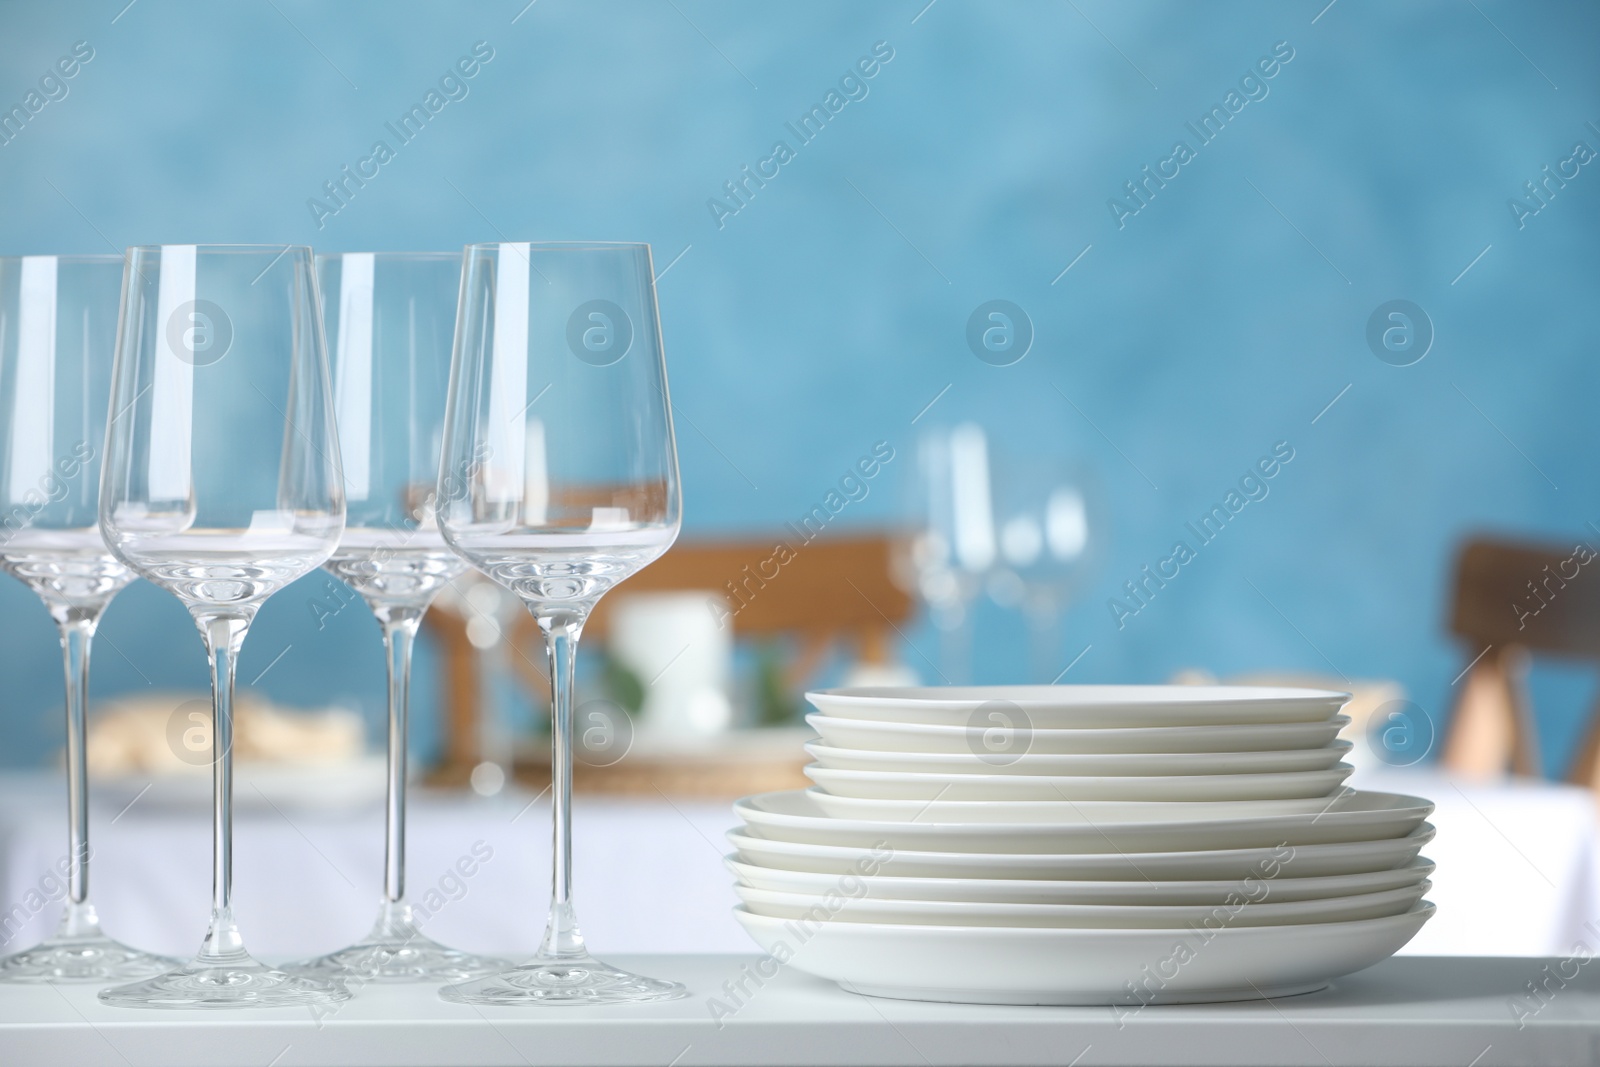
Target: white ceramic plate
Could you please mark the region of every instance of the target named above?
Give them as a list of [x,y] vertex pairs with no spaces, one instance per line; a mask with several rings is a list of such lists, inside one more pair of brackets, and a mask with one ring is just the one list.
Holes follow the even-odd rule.
[[1065,685],[1057,686],[907,687],[865,687],[807,692],[806,699],[825,714],[838,717],[966,727],[980,731],[1085,728],[1167,727],[1327,721],[1350,699],[1348,693],[1312,689],[1240,686],[1161,686]]
[[[765,839],[732,831],[726,835],[743,861],[766,869],[824,874],[830,876],[877,871],[882,875],[940,879],[1189,880],[1214,879],[1239,880],[1268,870],[1279,850],[1273,847],[1188,851],[1064,854],[991,853],[896,850],[877,852],[867,848]],[[1379,840],[1297,845],[1281,876],[1297,880],[1391,870],[1411,863],[1436,833],[1431,824],[1423,823],[1406,836]]]
[[1227,819],[1320,813],[1340,796],[1260,800],[1216,801],[1050,800],[917,800],[840,797],[814,786],[805,791],[822,814],[840,821],[861,820],[931,824],[940,823],[975,825],[1005,823],[1023,823],[1062,826],[1162,822],[1212,823]]
[[1204,802],[1330,798],[1354,769],[1342,763],[1325,770],[1278,773],[1135,776],[984,775],[980,774],[850,770],[807,765],[803,772],[830,795],[874,800],[1011,802],[1016,801],[1048,801]]
[[1379,892],[1282,903],[1251,903],[1243,891],[1217,905],[1115,905],[996,903],[937,900],[890,900],[792,893],[735,885],[735,892],[750,912],[779,918],[926,925],[1118,929],[1174,929],[1242,927],[1354,921],[1402,914],[1418,902],[1432,885],[1426,879],[1418,884]]
[[[832,797],[809,790],[787,790],[743,798],[733,806],[753,837],[872,848],[882,843],[898,851],[1066,853],[1252,848],[1400,837],[1412,831],[1433,809],[1431,802],[1410,796],[1352,790],[1326,801],[1231,802],[1226,804],[1146,805],[1163,821],[1111,821],[1089,813],[1141,807],[1113,802],[1087,802],[1059,805],[1079,812],[1075,822],[951,823],[858,819],[829,814],[831,805],[891,805],[910,802],[869,801]],[[1210,821],[1201,808],[1269,810],[1274,806],[1300,811],[1294,814],[1222,817]],[[1008,809],[1030,807],[1030,802],[1003,805]],[[1188,817],[1172,818],[1173,812],[1192,812]]]
[[1191,1003],[1285,996],[1321,989],[1331,980],[1382,961],[1407,943],[1435,911],[1426,900],[1400,916],[1338,923],[1226,928],[1211,934],[1165,930],[1087,930],[897,925],[844,922],[798,923],[734,909],[736,918],[764,950],[804,972],[835,981],[844,988],[862,994],[907,999],[973,1003],[1114,1005],[1119,1018],[1139,1011],[1143,1003]]
[[1278,877],[1263,877],[1261,868],[1245,878],[1218,880],[1128,881],[1021,880],[1000,878],[906,877],[877,873],[856,875],[856,881],[847,881],[854,872],[844,875],[777,869],[751,864],[728,855],[723,861],[742,884],[755,888],[819,897],[831,892],[858,892],[857,882],[864,884],[866,896],[873,899],[1038,904],[1161,905],[1218,905],[1244,890],[1264,904],[1323,899],[1362,893],[1376,893],[1418,885],[1436,869],[1432,862],[1422,858],[1398,869],[1319,877],[1290,877],[1294,860],[1279,868]]
[[[1235,752],[1319,748],[1332,742],[1351,719],[1341,714],[1322,722],[1147,728],[1050,729],[1035,726],[1010,749],[1031,754]],[[912,722],[895,722],[809,713],[805,720],[831,746],[861,750],[963,754],[990,750],[984,747],[983,737],[964,724],[952,726]]]
[[1043,776],[1135,776],[1261,774],[1325,770],[1333,767],[1352,749],[1352,743],[1340,740],[1318,748],[1230,752],[1048,754],[1031,752],[1011,757],[993,757],[966,752],[956,753],[902,752],[840,748],[813,741],[804,747],[820,767],[829,769],[952,774]]

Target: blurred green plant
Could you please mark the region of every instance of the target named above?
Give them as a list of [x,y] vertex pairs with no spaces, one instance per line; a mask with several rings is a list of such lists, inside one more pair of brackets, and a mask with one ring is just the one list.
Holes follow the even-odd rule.
[[638,715],[643,706],[646,690],[643,680],[632,670],[607,650],[602,650],[600,658],[601,686],[608,698],[623,708],[631,715]]
[[787,657],[779,642],[769,642],[761,646],[756,653],[755,691],[757,724],[761,726],[776,726],[792,724],[800,718],[800,702],[790,690],[785,668]]

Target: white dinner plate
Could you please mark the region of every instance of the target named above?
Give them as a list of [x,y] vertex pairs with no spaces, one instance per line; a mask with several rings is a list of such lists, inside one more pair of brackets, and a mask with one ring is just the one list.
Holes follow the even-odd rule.
[[[1143,805],[1164,814],[1155,821],[1117,821],[1088,814],[1141,807],[1113,802],[1060,803],[1078,812],[1075,822],[950,823],[851,818],[829,812],[833,805],[893,805],[909,802],[869,801],[832,797],[810,790],[788,790],[747,797],[735,802],[735,812],[754,836],[835,845],[875,847],[881,843],[897,850],[1054,853],[1250,848],[1401,837],[1413,829],[1434,809],[1430,801],[1404,795],[1350,790],[1328,800]],[[1292,806],[1294,814],[1210,817],[1193,809],[1270,810]],[[1004,805],[1007,809],[1031,807],[1030,801]],[[1173,819],[1173,812],[1190,813]]]
[[937,724],[982,730],[1026,730],[1072,728],[1169,727],[1327,721],[1350,699],[1348,693],[1314,689],[1245,686],[1113,685],[1030,686],[924,687],[861,687],[807,692],[806,699],[825,714],[845,718]]
[[[1276,846],[1195,851],[1096,853],[996,853],[888,850],[777,840],[730,831],[726,835],[744,862],[775,870],[818,873],[832,876],[878,872],[885,875],[940,879],[1188,880],[1219,879],[1234,881],[1271,869],[1270,863],[1282,854]],[[1431,824],[1423,823],[1407,835],[1387,839],[1293,846],[1294,855],[1283,867],[1282,877],[1307,878],[1392,870],[1412,863],[1436,832]]]
[[735,885],[735,892],[750,912],[779,918],[922,925],[986,926],[1043,928],[1156,929],[1222,928],[1354,921],[1401,914],[1415,905],[1432,885],[1425,880],[1414,885],[1378,892],[1281,903],[1252,903],[1244,889],[1216,905],[1123,905],[1000,903],[935,900],[889,900],[867,897],[849,898],[836,893],[830,896],[785,892]]
[[1261,867],[1244,877],[1231,879],[1152,881],[978,878],[974,877],[906,877],[882,873],[882,865],[875,874],[832,874],[769,868],[727,856],[723,861],[744,886],[817,897],[833,892],[856,894],[863,884],[867,898],[889,900],[938,900],[995,903],[1134,905],[1216,905],[1245,890],[1264,903],[1323,899],[1361,893],[1374,893],[1414,886],[1430,876],[1436,865],[1423,858],[1396,869],[1318,877],[1291,877],[1293,862],[1274,868]]
[[830,795],[872,800],[1009,802],[1014,801],[1050,801],[1206,802],[1329,798],[1354,770],[1350,765],[1341,763],[1324,770],[1277,773],[1138,776],[987,775],[970,773],[940,773],[852,770],[807,765],[803,772]]
[[[1131,728],[1046,729],[1034,724],[1025,737],[1016,739],[1000,738],[1004,750],[1040,754],[1232,752],[1320,748],[1332,742],[1350,721],[1349,716],[1337,715],[1325,721],[1275,724]],[[985,747],[983,735],[964,725],[942,725],[917,722],[883,721],[809,713],[805,720],[830,746],[860,750],[968,754],[976,751],[993,752],[993,746]]]
[[847,990],[873,996],[966,1003],[1111,1005],[1120,1022],[1149,1003],[1195,1003],[1286,996],[1320,989],[1336,978],[1375,964],[1402,948],[1435,912],[1425,900],[1402,915],[1349,922],[1260,927],[1231,927],[1216,931],[1041,929],[829,922],[807,923],[755,915],[739,906],[734,915],[763,950],[799,970],[837,982]]
[[821,813],[837,820],[866,820],[888,822],[973,824],[1026,823],[1062,826],[1162,822],[1211,823],[1225,819],[1320,813],[1341,795],[1265,800],[1207,801],[1059,800],[914,800],[849,797],[836,795],[814,786],[805,791]]
[[840,748],[816,742],[805,744],[805,750],[822,768],[867,771],[907,771],[923,773],[1040,776],[1136,776],[1262,774],[1326,770],[1336,765],[1352,749],[1352,742],[1340,740],[1318,748],[1229,752],[1051,754],[1031,752],[1013,756],[994,756],[965,752],[955,753],[905,752]]

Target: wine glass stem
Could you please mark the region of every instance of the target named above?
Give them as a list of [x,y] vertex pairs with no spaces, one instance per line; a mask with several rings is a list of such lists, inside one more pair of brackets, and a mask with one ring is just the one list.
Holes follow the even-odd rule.
[[66,764],[67,770],[70,868],[68,878],[69,906],[65,918],[71,920],[76,907],[87,903],[90,847],[89,842],[86,759],[86,715],[91,641],[98,622],[98,613],[70,609],[58,618],[64,660],[67,726]]
[[414,641],[422,615],[420,611],[392,608],[382,611],[380,618],[387,656],[388,706],[388,747],[385,870],[384,889],[386,901],[391,904],[402,903],[405,891],[405,821],[409,679]]
[[545,635],[549,657],[552,694],[551,730],[552,740],[551,777],[553,836],[553,866],[551,907],[547,927],[538,955],[549,958],[581,958],[587,955],[572,901],[572,871],[571,830],[573,699],[575,650],[584,622],[584,616],[573,614],[539,616],[538,622]]
[[233,698],[237,657],[249,624],[249,619],[236,616],[211,616],[198,620],[210,654],[213,692],[213,897],[210,927],[200,953],[202,959],[223,959],[244,957],[244,949],[231,912],[232,780]]

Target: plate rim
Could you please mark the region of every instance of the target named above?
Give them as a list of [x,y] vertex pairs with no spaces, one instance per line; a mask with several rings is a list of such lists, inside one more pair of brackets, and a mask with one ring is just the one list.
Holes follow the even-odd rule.
[[[1201,686],[1132,684],[1083,685],[905,686],[836,687],[807,690],[803,698],[815,707],[814,696],[867,706],[889,703],[912,704],[944,710],[961,710],[1002,699],[1023,709],[1120,710],[1146,705],[1166,710],[1177,707],[1213,708],[1255,704],[1316,704],[1337,701],[1341,708],[1354,697],[1350,692],[1309,687]],[[1063,701],[1060,697],[1028,697],[1025,693],[1041,693],[1048,690],[1084,694],[1090,691],[1131,694],[1138,692],[1187,697],[1191,699],[1151,700],[1147,699]],[[929,695],[941,692],[972,694],[944,697]]]
[[[955,852],[917,849],[895,850],[894,857],[911,856],[914,860],[926,857],[940,857],[935,862],[945,862],[946,857],[1007,861],[1034,860],[1060,861],[1066,859],[1081,861],[1086,865],[1097,860],[1106,861],[1130,860],[1146,857],[1205,857],[1220,858],[1231,853],[1272,852],[1274,846],[1247,846],[1221,849],[1085,853]],[[1322,842],[1293,846],[1297,849],[1347,847],[1409,841],[1420,837],[1419,850],[1436,839],[1437,828],[1425,819],[1406,834],[1396,837],[1349,841]],[[763,838],[740,832],[746,827],[736,827],[725,831],[724,835],[735,848],[739,848],[736,838],[753,841],[763,845],[776,845],[778,852],[790,847],[808,849],[835,849],[857,853],[873,851],[870,846],[847,845]]]
[[[734,814],[744,823],[743,810],[754,810],[774,820],[796,820],[789,825],[818,828],[820,824],[844,831],[914,833],[918,836],[931,836],[938,833],[958,833],[987,832],[998,834],[1018,833],[1033,836],[1070,829],[1093,828],[1092,822],[1065,824],[1045,822],[999,823],[967,822],[899,822],[877,819],[872,820],[830,816],[824,813],[805,815],[766,811],[753,807],[752,802],[765,797],[793,794],[811,795],[811,788],[769,791],[740,798],[734,802]],[[1192,831],[1198,826],[1232,829],[1242,824],[1268,820],[1294,820],[1351,817],[1409,812],[1419,805],[1424,808],[1421,818],[1426,819],[1436,808],[1432,801],[1410,795],[1352,788],[1348,792],[1373,797],[1396,798],[1414,803],[1355,810],[1329,808],[1313,816],[1306,813],[1224,817],[1209,820],[1195,819],[1188,820],[1120,821],[1114,828],[1119,832],[1136,828],[1141,832]],[[1139,802],[1123,801],[1063,801],[1074,806],[1105,804],[1127,805]],[[1246,801],[1170,802],[1175,803],[1250,803]],[[978,804],[995,802],[952,802]],[[910,801],[906,803],[937,803]]]
[[[815,920],[810,922],[824,930],[887,934],[893,936],[946,933],[971,936],[984,940],[1000,937],[1010,940],[1036,939],[1044,935],[1057,935],[1070,938],[1088,935],[1096,940],[1147,935],[1165,940],[1182,931],[1166,928],[971,926],[928,924],[869,923],[851,921]],[[1423,924],[1437,913],[1437,904],[1423,898],[1406,911],[1395,915],[1320,923],[1301,923],[1270,926],[1226,926],[1213,932],[1213,937],[1239,936],[1292,936],[1295,932],[1350,933],[1349,928],[1357,924],[1395,923],[1421,916]],[[780,924],[796,921],[749,912],[741,902],[733,907],[735,918],[742,924],[748,920]]]

